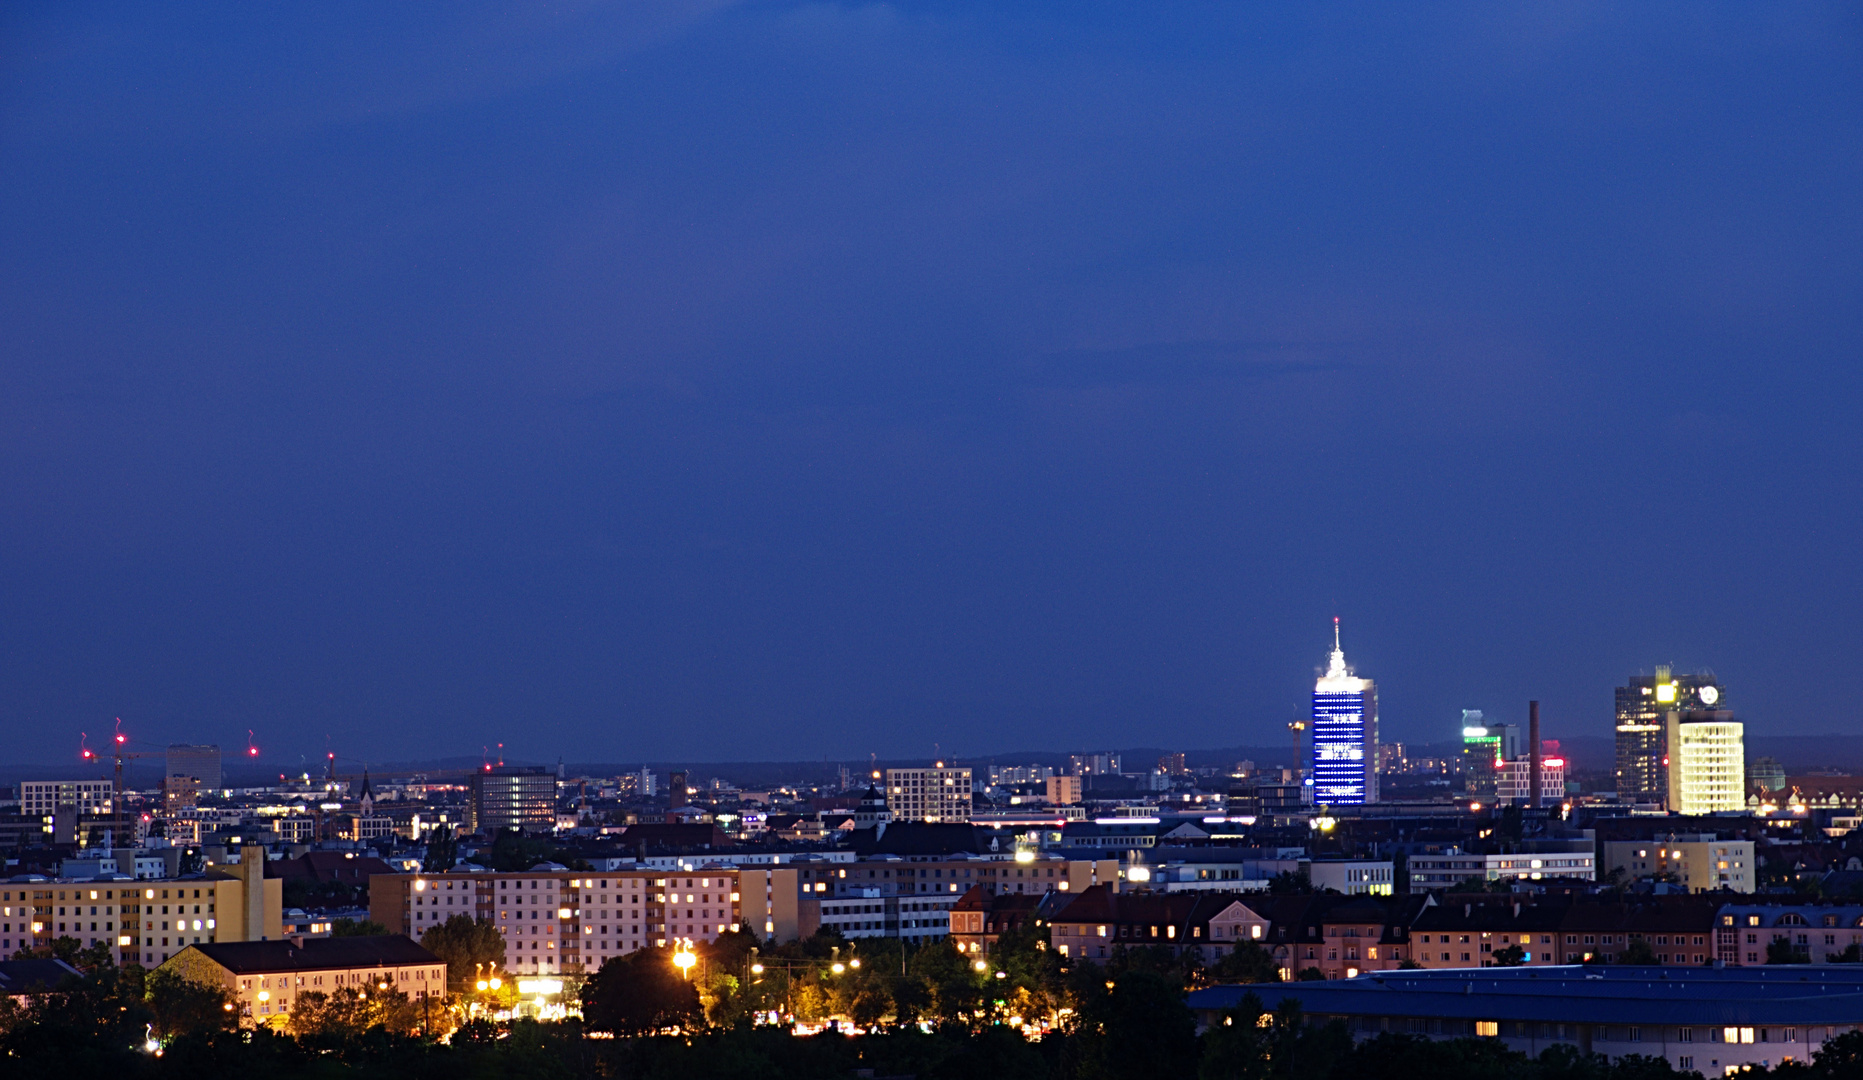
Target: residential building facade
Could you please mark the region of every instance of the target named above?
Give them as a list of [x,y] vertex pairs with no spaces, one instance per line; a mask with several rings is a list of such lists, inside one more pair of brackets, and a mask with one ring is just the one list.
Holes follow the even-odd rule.
[[938,823],[969,822],[972,811],[972,770],[966,767],[945,767],[941,765],[929,768],[887,769],[885,773],[887,805],[896,821]]
[[193,982],[223,989],[232,996],[242,1027],[283,1026],[303,995],[309,991],[328,995],[345,988],[371,993],[392,989],[418,1000],[446,997],[446,964],[436,956],[402,934],[379,936],[304,938],[270,941],[190,945],[161,966]]

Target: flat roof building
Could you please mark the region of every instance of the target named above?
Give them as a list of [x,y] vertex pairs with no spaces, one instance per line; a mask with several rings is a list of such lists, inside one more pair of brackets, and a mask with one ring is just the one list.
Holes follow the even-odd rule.
[[1203,1026],[1218,1024],[1251,993],[1271,1012],[1284,1001],[1298,1001],[1309,1024],[1341,1021],[1357,1040],[1392,1032],[1439,1039],[1490,1038],[1533,1056],[1559,1045],[1615,1058],[1633,1055],[1664,1057],[1674,1069],[1723,1076],[1748,1065],[1769,1068],[1785,1062],[1805,1062],[1828,1039],[1863,1026],[1863,972],[1851,968],[1700,969],[1588,966],[1386,971],[1343,980],[1211,987],[1193,992],[1188,1001]]

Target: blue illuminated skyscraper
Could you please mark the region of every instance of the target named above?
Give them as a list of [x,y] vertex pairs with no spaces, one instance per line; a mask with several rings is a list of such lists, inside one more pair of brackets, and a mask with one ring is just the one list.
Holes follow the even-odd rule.
[[1378,741],[1378,714],[1375,682],[1355,677],[1346,664],[1339,636],[1339,619],[1335,618],[1335,645],[1330,654],[1328,670],[1316,681],[1312,707],[1313,802],[1328,805],[1358,805],[1378,801],[1377,751]]

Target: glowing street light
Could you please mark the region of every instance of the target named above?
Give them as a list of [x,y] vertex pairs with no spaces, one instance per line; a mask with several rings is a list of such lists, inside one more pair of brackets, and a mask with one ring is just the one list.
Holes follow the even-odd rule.
[[697,959],[691,950],[691,943],[689,939],[680,942],[677,951],[672,958],[672,962],[681,970],[682,975],[689,978],[690,970],[696,963]]
[[831,972],[838,975],[844,973],[847,969],[846,965],[837,961],[831,965]]
[[763,974],[766,968],[760,963],[751,964],[750,970],[752,974]]
[[976,960],[973,965],[974,970],[980,973],[987,971],[988,965],[984,960]]

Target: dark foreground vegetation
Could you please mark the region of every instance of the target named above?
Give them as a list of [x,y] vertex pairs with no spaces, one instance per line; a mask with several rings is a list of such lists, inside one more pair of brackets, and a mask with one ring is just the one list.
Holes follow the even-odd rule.
[[[244,1076],[275,1080],[378,1077],[395,1080],[600,1077],[627,1080],[838,1080],[910,1076],[934,1080],[1130,1080],[1179,1077],[1200,1080],[1490,1080],[1643,1080],[1676,1075],[1663,1059],[1632,1058],[1611,1062],[1556,1048],[1533,1060],[1489,1040],[1432,1041],[1393,1034],[1354,1044],[1340,1025],[1309,1025],[1292,1009],[1265,1016],[1250,1002],[1205,1033],[1198,1034],[1179,985],[1150,972],[1129,971],[1069,1012],[1061,1028],[1033,1041],[1005,1022],[939,1023],[928,1033],[913,1025],[861,1035],[830,1033],[799,1037],[775,1026],[709,1025],[685,1035],[620,1036],[573,1021],[558,1023],[469,1021],[442,1039],[405,1031],[410,1018],[329,1009],[289,1033],[238,1030],[218,994],[159,974],[146,978],[133,969],[98,969],[26,1004],[0,997],[0,1075],[68,1080]],[[1863,1033],[1834,1040],[1813,1062],[1774,1067],[1772,1075],[1863,1079]]]

